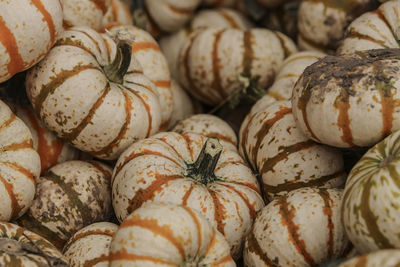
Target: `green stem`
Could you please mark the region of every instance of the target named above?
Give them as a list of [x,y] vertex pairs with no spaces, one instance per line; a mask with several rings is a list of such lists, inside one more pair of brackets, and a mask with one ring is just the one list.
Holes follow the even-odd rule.
[[203,184],[206,185],[215,181],[216,179],[214,172],[215,169],[223,149],[223,146],[219,142],[217,138],[208,138],[205,143],[196,161],[192,164],[188,164],[187,171],[187,176],[199,181]]

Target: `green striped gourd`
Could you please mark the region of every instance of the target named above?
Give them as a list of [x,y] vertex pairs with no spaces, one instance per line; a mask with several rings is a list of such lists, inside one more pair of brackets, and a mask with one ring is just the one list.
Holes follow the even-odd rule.
[[293,42],[286,36],[278,32],[273,32],[266,29],[253,29],[246,31],[235,29],[226,29],[208,28],[206,29],[197,30],[191,34],[190,41],[185,43],[180,53],[178,65],[179,71],[179,80],[184,87],[195,97],[206,104],[213,105],[217,105],[239,90],[243,89],[243,84],[238,77],[240,75],[244,77],[248,80],[254,80],[259,77],[256,83],[259,88],[266,88],[271,85],[280,66],[285,58],[289,56],[297,50]]
[[337,52],[339,54],[348,54],[357,51],[388,48],[399,48],[400,46],[399,42],[400,36],[400,0],[394,0],[392,1],[387,1],[374,11],[363,14],[351,23],[347,28],[345,37]]
[[230,255],[229,246],[222,234],[218,232],[204,216],[198,212],[187,207],[168,204],[152,203],[143,206],[132,213],[124,220],[115,235],[111,243],[110,254],[110,267],[147,267],[170,266],[201,266],[232,267],[237,266]]
[[29,129],[10,109],[4,102],[0,101],[0,184],[0,221],[7,221],[15,219],[24,214],[32,203],[35,193],[36,181],[40,174],[40,157],[33,147],[32,135]]
[[386,250],[381,250],[368,254],[356,257],[348,260],[337,267],[353,267],[357,266],[362,267],[377,267],[381,266],[388,267],[395,267],[399,266],[400,262],[400,249],[384,249]]
[[141,64],[131,55],[131,36],[126,32],[120,32],[115,41],[107,34],[100,34],[89,28],[83,27],[76,27],[63,32],[56,45],[43,60],[27,73],[26,84],[28,97],[36,112],[49,130],[53,131],[61,138],[70,142],[77,148],[99,158],[108,159],[114,159],[133,142],[156,133],[159,129],[161,121],[161,107],[156,86],[142,73]]
[[0,1],[0,83],[6,81],[15,74],[31,67],[41,60],[52,47],[62,30],[62,9],[59,1],[49,0],[15,0],[11,1]]
[[379,249],[392,248],[400,248],[400,209],[397,201],[400,194],[400,168],[399,161],[400,131],[397,131],[370,149],[352,169],[346,182],[342,206],[343,220],[348,235],[358,252],[364,253],[371,252]]
[[252,230],[246,239],[244,251],[244,258],[245,266],[250,267],[272,266],[277,267],[297,267],[316,266],[329,260],[337,258],[341,256],[349,244],[341,221],[340,206],[343,191],[336,189],[303,188],[290,192],[289,194],[276,199],[271,202],[260,211],[254,223]]
[[200,11],[195,15],[188,26],[172,34],[165,36],[160,39],[160,46],[167,59],[171,73],[174,78],[178,78],[178,71],[177,67],[180,51],[185,42],[190,41],[190,35],[195,29],[212,27],[213,28],[230,28],[246,30],[252,27],[252,24],[242,14],[235,10],[228,8],[219,8],[217,9],[208,9]]
[[121,155],[114,169],[112,183],[112,199],[115,213],[119,221],[123,221],[130,213],[141,207],[144,203],[157,202],[167,202],[192,208],[197,210],[206,216],[215,227],[226,237],[231,249],[232,256],[237,259],[240,255],[244,237],[249,233],[255,215],[264,205],[256,178],[236,151],[224,149],[217,139],[212,139],[196,134],[190,133],[180,134],[173,132],[167,132],[136,142]]
[[18,224],[44,237],[60,249],[64,246],[65,242],[76,232],[82,228],[95,222],[108,220],[112,213],[110,184],[111,180],[111,169],[107,166],[101,163],[93,161],[67,161],[54,166],[38,179],[37,189],[35,198],[27,213],[18,220]]
[[63,253],[70,265],[70,267],[93,266],[108,266],[109,262],[109,252],[112,238],[118,228],[116,224],[105,222],[98,222],[85,227],[78,231],[72,236],[64,247]]
[[115,34],[120,31],[127,32],[133,37],[132,48],[132,57],[136,58],[142,67],[144,75],[150,79],[154,83],[157,88],[158,95],[160,100],[161,108],[162,123],[160,129],[161,130],[165,130],[169,123],[174,106],[174,101],[171,86],[171,78],[170,73],[166,59],[160,49],[159,45],[149,33],[137,27],[128,25],[124,25],[122,26],[118,26],[107,28],[110,32]]
[[344,184],[346,176],[344,169],[343,159],[341,153],[335,149],[319,144],[311,140],[299,129],[292,112],[290,101],[278,101],[257,112],[253,113],[247,124],[242,126],[240,138],[240,151],[243,156],[262,177],[264,193],[270,199],[282,194],[286,194],[290,191],[303,187],[315,186],[327,188],[337,187]]
[[400,49],[382,49],[380,50],[370,50],[342,56],[328,56],[306,68],[303,74],[299,79],[294,89],[292,98],[293,112],[299,126],[308,137],[318,142],[337,147],[353,147],[358,146],[365,147],[374,145],[392,132],[400,128],[400,111],[396,107],[400,97],[400,79],[398,72],[400,65]]
[[0,266],[9,267],[39,267],[48,266],[69,267],[63,256],[52,244],[42,237],[17,225],[5,222],[0,222]]
[[344,1],[338,0],[305,0],[300,4],[298,16],[298,21],[299,33],[298,38],[299,48],[303,50],[320,50],[332,53],[336,50],[345,33],[346,28],[349,24],[352,21],[365,12],[372,10],[375,6],[375,2],[372,0],[348,0]]
[[237,150],[237,138],[235,133],[228,123],[216,116],[208,114],[197,114],[180,121],[172,130],[173,131],[181,134],[186,133],[194,133],[202,135],[211,138],[217,138],[221,144],[226,149]]

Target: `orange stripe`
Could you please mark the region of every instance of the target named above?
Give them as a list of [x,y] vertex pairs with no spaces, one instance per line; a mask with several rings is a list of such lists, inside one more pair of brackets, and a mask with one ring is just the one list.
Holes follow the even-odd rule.
[[25,68],[25,63],[22,58],[18,47],[17,42],[13,34],[6,24],[2,17],[0,15],[0,41],[5,48],[7,53],[9,56],[10,60],[8,64],[7,63],[8,74],[11,76],[21,71]]
[[73,237],[69,239],[68,243],[64,246],[63,250],[64,254],[66,250],[67,251],[71,245],[80,239],[93,235],[101,235],[111,237],[114,235],[115,231],[108,229],[103,229],[105,230],[99,229],[95,229],[93,230],[92,230],[80,233],[73,236]]
[[182,205],[185,206],[187,205],[187,201],[191,194],[194,188],[194,184],[191,184],[189,190],[187,190],[185,194],[182,198]]
[[0,175],[0,180],[3,184],[10,198],[11,204],[11,219],[14,219],[18,214],[21,210],[22,208],[19,204],[15,194],[14,193],[14,188],[13,184],[9,183],[5,178]]
[[213,234],[211,240],[208,245],[208,246],[203,255],[208,255],[211,250],[215,245],[217,242],[217,232],[214,227]]
[[220,73],[220,69],[221,65],[218,51],[221,38],[222,34],[227,30],[225,29],[222,30],[216,33],[214,41],[213,48],[211,56],[212,60],[212,70],[214,78],[212,82],[211,87],[216,90],[222,99],[226,98],[228,95],[222,86],[221,76]]
[[0,130],[3,130],[3,128],[8,128],[12,122],[16,120],[17,117],[16,116],[14,113],[10,112],[11,114],[10,113],[10,118],[2,123],[0,126]]
[[230,254],[227,254],[227,255],[218,260],[211,263],[211,266],[220,266],[220,265],[225,263],[228,262],[232,262],[232,263],[234,262]]
[[193,9],[188,9],[178,8],[174,6],[173,6],[170,4],[165,5],[169,8],[169,10],[180,15],[184,15],[185,16],[190,15],[193,11]]
[[39,11],[43,16],[43,21],[44,21],[47,23],[50,37],[50,42],[48,46],[49,49],[55,41],[56,37],[55,35],[56,31],[54,23],[51,15],[46,9],[41,1],[42,0],[31,0],[31,1],[33,4]]
[[29,140],[26,140],[20,143],[15,143],[5,146],[1,147],[0,150],[1,151],[13,151],[21,149],[25,149],[32,148],[33,150],[33,142],[30,138]]
[[133,42],[132,45],[132,54],[136,53],[138,51],[146,49],[151,49],[155,50],[160,51],[159,45],[153,42]]
[[202,241],[203,243],[202,236],[202,230],[201,232],[202,227],[200,222],[197,216],[193,211],[193,210],[185,206],[182,207],[189,213],[193,220],[196,226],[197,232],[198,241],[198,245],[196,253],[196,255],[198,255],[202,246]]
[[159,81],[155,81],[154,84],[158,87],[166,88],[170,88],[171,86],[171,81],[169,80],[157,80]]
[[235,187],[225,183],[218,183],[218,184],[228,188],[235,192],[243,201],[246,205],[248,207],[250,216],[253,220],[256,218],[257,214],[257,212],[254,206],[254,205],[251,204],[245,193],[238,191]]
[[226,209],[225,208],[221,203],[217,196],[217,192],[213,191],[209,188],[207,188],[208,191],[212,198],[214,205],[214,219],[217,223],[217,227],[218,231],[224,235],[225,235],[225,226],[226,224],[224,220],[225,220],[225,213]]
[[21,173],[27,178],[36,186],[36,178],[34,174],[28,169],[25,168],[19,164],[15,162],[0,162],[0,164],[3,164]]
[[129,253],[124,249],[123,250],[118,252],[110,253],[109,260],[110,258],[110,262],[117,261],[129,261],[133,262],[138,261],[150,261],[154,263],[155,265],[162,264],[174,266],[177,265],[173,262],[155,258],[151,256],[146,256]]
[[96,7],[101,10],[104,15],[107,11],[107,7],[105,3],[107,1],[103,0],[91,0],[89,1],[93,2]]

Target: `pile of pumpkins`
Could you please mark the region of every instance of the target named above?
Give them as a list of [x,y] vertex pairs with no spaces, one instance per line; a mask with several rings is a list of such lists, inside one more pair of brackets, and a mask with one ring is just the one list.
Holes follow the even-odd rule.
[[147,266],[294,266],[387,267],[400,265],[400,0],[138,0],[0,0],[0,266],[108,266],[112,267]]

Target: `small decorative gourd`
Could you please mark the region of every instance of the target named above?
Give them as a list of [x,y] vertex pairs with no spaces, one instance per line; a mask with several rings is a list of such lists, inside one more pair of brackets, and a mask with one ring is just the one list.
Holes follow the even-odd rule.
[[34,198],[37,179],[40,174],[40,157],[33,147],[32,135],[29,129],[10,109],[4,102],[0,101],[0,193],[0,221],[7,221],[16,219],[26,212]]
[[324,144],[337,147],[366,147],[374,145],[392,132],[400,128],[400,111],[397,106],[400,98],[400,78],[398,72],[400,65],[400,49],[381,49],[358,52],[350,55],[325,57],[307,68],[297,82],[292,96],[293,113],[301,130],[311,139]]
[[75,233],[82,228],[95,222],[108,220],[111,216],[112,209],[111,202],[111,169],[107,166],[101,163],[93,161],[68,161],[56,165],[51,168],[43,175],[39,178],[35,198],[27,213],[18,220],[18,224],[46,238],[58,248],[61,250],[67,240]]
[[387,1],[374,11],[363,14],[352,22],[348,27],[346,31],[345,37],[337,51],[337,54],[349,54],[358,51],[374,49],[393,48],[399,48],[400,30],[400,0],[393,0],[391,1]]
[[59,38],[56,45],[40,63],[28,71],[26,81],[27,94],[36,112],[47,128],[55,132],[57,136],[72,143],[75,147],[96,157],[106,159],[114,159],[132,143],[139,139],[147,137],[157,132],[161,122],[161,108],[156,86],[142,73],[141,64],[131,55],[132,45],[131,35],[127,32],[121,32],[115,37],[115,41],[107,34],[101,34],[89,28],[83,27],[77,27],[64,31]]
[[381,266],[388,267],[394,267],[399,266],[400,262],[400,249],[386,249],[382,250],[379,250],[369,254],[363,255],[350,259],[343,263],[337,267],[353,267],[357,266],[368,267],[377,267]]
[[246,31],[235,29],[224,29],[209,28],[201,30],[197,30],[191,34],[190,41],[185,43],[180,53],[178,65],[179,71],[179,80],[184,87],[195,97],[206,104],[213,105],[217,105],[231,96],[247,87],[245,84],[253,82],[256,87],[265,89],[271,85],[280,66],[285,58],[289,56],[297,50],[293,42],[286,36],[278,32],[273,32],[266,29],[253,29]]
[[394,248],[400,248],[400,212],[398,204],[398,196],[400,193],[400,163],[399,165],[400,154],[398,149],[400,144],[400,130],[389,136],[369,150],[353,168],[348,177],[345,187],[342,208],[343,220],[347,234],[357,251],[364,253],[372,252],[379,249]]
[[246,239],[244,251],[244,258],[245,266],[250,267],[274,266],[277,267],[297,267],[316,266],[329,260],[341,257],[348,246],[349,242],[345,234],[344,228],[341,222],[340,205],[343,191],[335,189],[301,188],[291,192],[286,195],[276,199],[271,202],[259,212],[253,226],[252,230]]
[[14,0],[10,1],[0,1],[0,83],[6,81],[15,74],[31,67],[42,59],[54,44],[58,36],[62,30],[62,9],[59,1],[49,0]]
[[119,221],[123,221],[129,214],[149,202],[167,202],[192,208],[197,210],[206,216],[210,221],[226,238],[231,247],[232,256],[237,259],[241,253],[242,242],[249,231],[256,214],[264,205],[256,178],[235,150],[224,149],[217,139],[212,139],[192,133],[179,134],[174,132],[158,133],[150,138],[136,142],[121,155],[114,169],[112,183],[112,198],[115,213]]
[[0,222],[0,266],[9,267],[39,267],[46,266],[69,267],[63,256],[50,242],[40,236],[17,225],[5,222]]
[[346,176],[344,169],[343,159],[341,153],[335,149],[316,143],[303,134],[297,125],[292,112],[290,101],[278,101],[253,114],[246,124],[242,126],[240,138],[240,151],[243,156],[262,177],[264,193],[270,200],[279,195],[287,194],[290,191],[303,187],[315,186],[327,188],[337,187],[344,184]]
[[222,234],[200,213],[187,207],[168,204],[156,203],[150,203],[136,210],[123,221],[115,235],[111,243],[110,254],[110,267],[146,267],[169,266],[201,266],[232,267],[237,266],[230,255],[229,246]]
[[228,123],[216,116],[208,114],[197,114],[180,121],[172,130],[173,131],[181,134],[186,133],[194,133],[199,134],[205,136],[209,138],[217,138],[221,144],[226,149],[237,150],[237,138],[235,133]]
[[64,247],[63,252],[66,259],[69,263],[70,267],[91,266],[108,266],[109,262],[109,252],[112,238],[118,228],[116,224],[105,222],[98,222],[85,227],[78,231],[72,236]]

